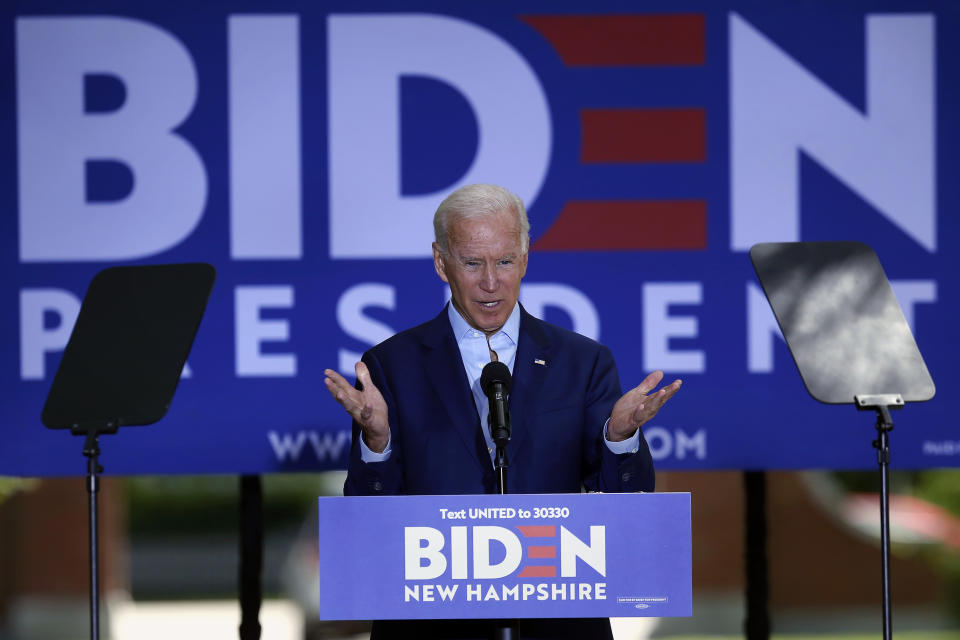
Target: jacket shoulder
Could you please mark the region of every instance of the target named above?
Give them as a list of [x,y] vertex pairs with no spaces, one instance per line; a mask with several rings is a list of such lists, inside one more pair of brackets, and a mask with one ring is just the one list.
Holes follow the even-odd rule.
[[606,346],[593,339],[566,328],[558,326],[535,317],[524,311],[523,320],[527,331],[533,336],[535,340],[542,341],[552,346],[573,350],[580,353],[594,353],[598,351],[610,351]]
[[423,344],[435,344],[444,337],[444,331],[450,332],[445,310],[441,315],[419,325],[400,331],[382,342],[369,349],[366,353],[382,360],[408,354],[412,351],[418,351]]

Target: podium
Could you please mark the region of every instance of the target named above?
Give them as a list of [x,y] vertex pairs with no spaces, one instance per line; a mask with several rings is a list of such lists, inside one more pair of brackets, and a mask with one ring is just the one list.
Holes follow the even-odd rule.
[[326,497],[319,499],[319,616],[321,620],[418,619],[656,617],[692,615],[690,493],[630,494],[535,494],[424,496]]

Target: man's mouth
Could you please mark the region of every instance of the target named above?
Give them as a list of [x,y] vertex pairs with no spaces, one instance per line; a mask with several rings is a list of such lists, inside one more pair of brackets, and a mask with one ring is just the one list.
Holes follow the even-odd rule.
[[499,304],[499,301],[495,301],[487,302],[480,301],[479,304],[484,307],[488,308],[492,308]]

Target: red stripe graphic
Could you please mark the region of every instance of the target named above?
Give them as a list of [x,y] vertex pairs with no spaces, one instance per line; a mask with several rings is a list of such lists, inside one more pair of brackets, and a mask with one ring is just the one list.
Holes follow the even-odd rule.
[[572,201],[567,203],[554,223],[533,245],[533,249],[541,251],[560,250],[701,250],[707,247],[706,216],[706,202],[702,200],[666,200],[662,201]]
[[539,546],[533,545],[528,547],[528,558],[535,559],[541,559],[556,558],[556,546]]
[[520,16],[521,20],[532,26],[547,39],[567,66],[701,65],[705,63],[705,16],[701,14],[681,14],[647,15],[628,14],[624,15],[542,15]]
[[519,577],[556,577],[556,567],[552,566],[526,566],[518,576]]
[[549,525],[528,525],[522,526],[523,525],[517,527],[525,537],[556,537],[556,527]]
[[702,162],[706,161],[706,111],[701,108],[672,109],[585,109],[580,112],[582,129],[581,163],[643,163]]

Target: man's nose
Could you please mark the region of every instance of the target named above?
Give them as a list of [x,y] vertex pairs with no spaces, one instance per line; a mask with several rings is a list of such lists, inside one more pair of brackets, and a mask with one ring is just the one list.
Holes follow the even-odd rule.
[[498,285],[498,281],[496,271],[494,266],[488,266],[490,265],[484,267],[481,277],[480,285],[483,290],[489,292],[495,291]]

